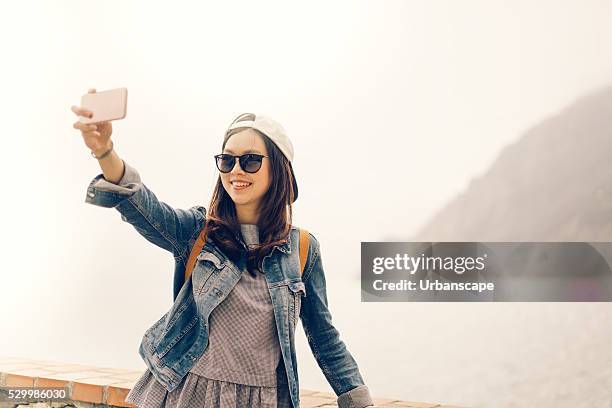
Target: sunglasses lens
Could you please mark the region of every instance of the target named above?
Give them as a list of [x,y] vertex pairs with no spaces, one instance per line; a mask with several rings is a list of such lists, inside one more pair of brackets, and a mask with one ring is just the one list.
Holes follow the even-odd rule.
[[245,156],[241,162],[241,166],[245,172],[253,173],[258,171],[260,169],[262,161],[262,156],[246,155]]
[[234,157],[233,157],[229,155],[219,155],[216,159],[218,169],[222,172],[226,173],[231,171],[234,165],[235,161]]

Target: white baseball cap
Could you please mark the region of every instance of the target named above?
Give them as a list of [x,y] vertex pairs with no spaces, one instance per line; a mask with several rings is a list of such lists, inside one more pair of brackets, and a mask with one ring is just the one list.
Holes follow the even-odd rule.
[[277,122],[265,115],[249,113],[244,113],[236,117],[224,134],[224,144],[230,136],[230,131],[234,129],[245,128],[253,128],[263,133],[271,139],[288,160],[291,172],[294,194],[294,202],[298,196],[298,189],[297,184],[292,166],[294,151],[293,146],[284,128]]

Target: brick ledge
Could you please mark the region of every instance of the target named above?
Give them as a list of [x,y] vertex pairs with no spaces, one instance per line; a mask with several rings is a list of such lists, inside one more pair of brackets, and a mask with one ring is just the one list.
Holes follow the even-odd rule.
[[[115,407],[135,407],[125,402],[125,398],[133,386],[143,373],[142,371],[100,367],[45,360],[37,360],[0,356],[0,387],[68,387],[72,401],[93,404],[102,404]],[[326,407],[336,407],[336,397],[333,393],[304,389],[300,389],[300,404],[303,408]],[[467,408],[459,406],[373,397],[376,407],[417,408]]]

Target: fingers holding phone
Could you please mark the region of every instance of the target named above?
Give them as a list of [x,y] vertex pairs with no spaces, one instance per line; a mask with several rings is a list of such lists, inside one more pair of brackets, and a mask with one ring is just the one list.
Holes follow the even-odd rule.
[[[112,134],[112,126],[110,122],[103,122],[95,124],[88,124],[82,123],[79,119],[73,124],[73,128],[81,130],[81,134],[87,147],[96,154],[108,150],[111,144],[110,137]],[[85,109],[76,106],[72,106],[71,109],[78,116],[90,116],[92,113]]]
[[112,127],[111,120],[115,120],[124,118],[126,112],[127,88],[122,88],[96,93],[95,88],[90,88],[87,94],[83,95],[81,102],[81,106],[72,106],[71,110],[80,118],[73,124],[73,128],[81,130],[82,136],[87,146],[96,154],[106,151],[111,146],[110,137],[112,134]]

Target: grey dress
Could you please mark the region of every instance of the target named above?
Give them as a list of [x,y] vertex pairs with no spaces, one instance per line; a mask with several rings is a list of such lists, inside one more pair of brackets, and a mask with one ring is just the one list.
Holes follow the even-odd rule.
[[[169,392],[156,380],[148,369],[143,374],[126,397],[126,401],[139,407],[163,408],[167,407],[180,408],[202,407],[207,408],[273,407],[288,408],[292,406],[281,356],[272,304],[265,277],[258,271],[255,277],[245,271],[236,285],[223,302],[212,311],[209,320],[209,342],[204,353],[183,379],[177,388]],[[252,246],[259,242],[257,225],[253,224],[241,224],[242,234],[247,245]]]

